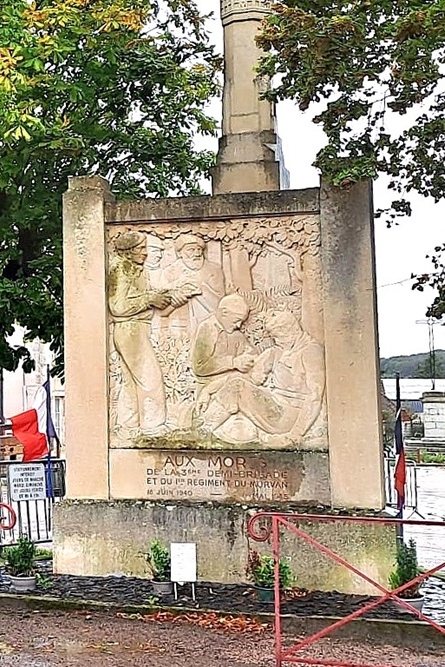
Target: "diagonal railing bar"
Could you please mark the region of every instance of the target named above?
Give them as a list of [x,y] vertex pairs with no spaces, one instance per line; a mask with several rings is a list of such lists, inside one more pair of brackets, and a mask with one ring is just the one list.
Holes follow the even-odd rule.
[[[260,512],[250,518],[248,526],[248,534],[256,541],[265,542],[272,536],[275,567],[275,643],[276,667],[281,667],[283,662],[324,667],[376,667],[370,665],[341,661],[333,659],[313,658],[295,655],[296,653],[320,640],[389,600],[395,600],[399,606],[403,607],[433,628],[442,635],[445,635],[445,629],[430,618],[426,617],[405,600],[399,597],[400,593],[423,581],[437,572],[445,568],[445,562],[421,574],[411,581],[394,590],[390,591],[300,528],[293,522],[346,523],[377,524],[390,526],[405,525],[445,527],[445,522],[395,519],[379,517],[350,517],[326,515],[303,515],[274,512]],[[281,630],[281,599],[279,581],[280,535],[280,526],[282,526],[338,564],[346,568],[378,590],[382,595],[377,599],[300,642],[283,652]],[[270,528],[259,522],[263,520],[270,523]],[[380,665],[377,667],[392,667],[388,665]]]
[[[436,630],[445,635],[445,628],[443,628],[397,596],[397,594],[412,586],[415,580],[404,585],[393,591],[389,591],[366,575],[358,570],[346,561],[303,531],[287,521],[283,521],[278,517],[278,522],[283,524],[287,528],[305,540],[340,564],[351,570],[356,574],[382,591],[384,595],[360,609],[332,624],[323,630],[295,645],[290,649],[282,654],[282,659],[286,659],[302,649],[316,642],[339,629],[353,620],[356,620],[371,610],[381,605],[385,602],[392,598],[396,599],[397,603],[411,610],[421,619],[433,626]],[[422,580],[445,567],[445,563],[443,563],[417,578]]]
[[[278,516],[277,521],[282,524],[289,530],[329,557],[331,559],[348,569],[384,594],[381,598],[357,611],[355,616],[351,614],[340,621],[340,627],[348,622],[347,619],[354,620],[373,608],[379,606],[390,599],[395,599],[397,603],[415,614],[421,620],[430,624],[439,632],[445,635],[445,629],[437,624],[431,619],[425,616],[402,598],[398,598],[398,594],[408,589],[444,568],[445,568],[445,562],[420,575],[411,581],[392,591],[390,591],[378,583],[370,577],[356,568],[330,549],[316,540],[301,529],[289,522],[289,520]],[[326,629],[332,632],[336,629],[336,623]]]

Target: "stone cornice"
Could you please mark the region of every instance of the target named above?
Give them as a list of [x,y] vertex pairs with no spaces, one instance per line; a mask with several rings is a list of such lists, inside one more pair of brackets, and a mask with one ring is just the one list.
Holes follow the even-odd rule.
[[233,21],[249,20],[250,18],[261,19],[265,15],[269,13],[274,0],[221,0],[221,18],[224,25]]

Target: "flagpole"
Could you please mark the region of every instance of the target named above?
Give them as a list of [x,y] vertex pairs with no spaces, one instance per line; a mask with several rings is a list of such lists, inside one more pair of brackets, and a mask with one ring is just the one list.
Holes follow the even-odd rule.
[[5,424],[4,405],[4,375],[3,368],[0,368],[0,426],[3,426]]
[[[400,373],[396,373],[396,409],[395,440],[396,459],[395,468],[395,482],[397,493],[397,499],[398,511],[397,518],[403,519],[403,511],[405,503],[406,466],[403,441],[401,391],[400,384]],[[404,541],[404,531],[403,524],[398,524],[396,531],[398,544]]]
[[48,448],[47,461],[46,474],[47,494],[48,498],[53,499],[54,497],[53,483],[51,453],[52,435],[53,430],[51,414],[51,403],[50,380],[50,368],[48,363],[47,365],[47,380],[46,403],[47,411],[46,409],[47,418],[46,431],[48,442]]

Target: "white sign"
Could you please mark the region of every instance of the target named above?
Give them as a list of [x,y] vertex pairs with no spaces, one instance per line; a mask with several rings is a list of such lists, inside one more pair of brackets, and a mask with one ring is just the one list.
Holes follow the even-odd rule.
[[10,496],[13,501],[36,500],[46,499],[45,465],[40,463],[30,463],[28,464],[13,464],[8,468]]
[[196,543],[171,543],[171,581],[181,584],[186,583],[195,583],[197,580],[197,558]]

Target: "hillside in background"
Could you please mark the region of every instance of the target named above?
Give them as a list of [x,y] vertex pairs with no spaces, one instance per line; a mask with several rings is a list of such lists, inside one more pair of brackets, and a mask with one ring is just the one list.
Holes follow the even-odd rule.
[[[396,373],[400,373],[400,378],[427,378],[431,377],[430,372],[430,366],[429,353],[421,353],[407,356],[396,356],[380,360],[381,374],[382,378],[394,378]],[[445,378],[445,350],[436,350],[436,371],[435,375],[436,379],[441,379]]]

